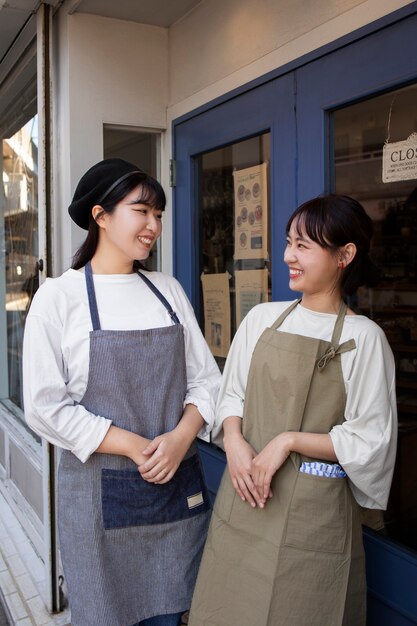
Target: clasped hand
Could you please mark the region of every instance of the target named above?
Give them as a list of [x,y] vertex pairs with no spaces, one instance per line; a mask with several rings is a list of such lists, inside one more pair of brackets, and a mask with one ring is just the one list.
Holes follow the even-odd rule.
[[283,438],[278,435],[266,445],[264,449],[258,454],[246,440],[241,436],[228,442],[226,449],[229,471],[234,488],[243,501],[247,501],[254,507],[264,508],[268,498],[272,498],[271,482],[274,475],[287,459],[289,452],[285,447]]
[[156,437],[140,452],[145,456],[146,460],[142,463],[138,465],[138,469],[143,479],[150,483],[159,484],[165,484],[171,480],[184,457],[188,448],[186,442],[178,435],[175,429]]

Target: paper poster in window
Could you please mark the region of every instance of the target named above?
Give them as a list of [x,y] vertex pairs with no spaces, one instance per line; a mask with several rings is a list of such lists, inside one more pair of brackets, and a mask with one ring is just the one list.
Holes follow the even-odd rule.
[[201,278],[202,282],[204,307],[205,329],[205,338],[214,356],[222,357],[226,357],[230,347],[230,298],[229,273],[219,273],[217,274],[203,274]]
[[268,212],[267,201],[267,187],[266,162],[262,164],[233,172],[234,187],[235,223],[235,243],[234,256],[235,260],[244,259],[267,259],[267,216]]
[[268,269],[262,269],[260,270],[253,270],[235,271],[235,278],[236,304],[236,328],[238,327],[245,316],[255,305],[268,301]]

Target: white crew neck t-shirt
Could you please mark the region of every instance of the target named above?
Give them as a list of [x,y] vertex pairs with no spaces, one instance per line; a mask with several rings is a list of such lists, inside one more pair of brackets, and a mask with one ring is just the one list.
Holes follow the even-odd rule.
[[[35,295],[26,321],[23,354],[23,370],[25,418],[32,429],[53,444],[72,451],[81,461],[86,461],[102,442],[111,424],[111,420],[88,412],[80,403],[87,387],[89,364],[89,334],[92,329],[84,271],[69,270],[59,277],[46,280]],[[175,278],[159,272],[144,272],[167,299],[184,328],[186,361],[187,391],[184,404],[195,404],[206,422],[200,436],[207,437],[214,420],[214,407],[220,381],[220,372],[199,328],[192,308],[181,286]],[[140,277],[136,273],[125,275],[94,275],[94,283],[101,326],[102,330],[137,330],[169,326],[173,323],[165,307]]]
[[[356,348],[341,355],[341,363],[347,398],[343,424],[335,426],[330,433],[338,461],[350,479],[353,493],[358,503],[364,507],[382,509],[386,508],[395,463],[397,432],[397,416],[395,386],[395,368],[393,355],[382,329],[367,317],[360,315],[346,315],[341,336],[340,343],[353,338],[356,344]],[[243,320],[236,334],[227,360],[218,401],[216,421],[213,434],[217,440],[221,437],[222,423],[227,416],[243,416],[245,392],[252,353],[259,338],[265,328],[272,325],[291,302],[271,302],[255,306]],[[277,331],[292,333],[330,341],[337,315],[316,312],[298,305],[286,318]]]

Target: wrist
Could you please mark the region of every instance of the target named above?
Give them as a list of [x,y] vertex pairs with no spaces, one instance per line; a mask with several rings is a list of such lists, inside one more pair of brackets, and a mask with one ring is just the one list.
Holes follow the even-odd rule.
[[296,445],[296,437],[297,433],[289,431],[281,433],[278,437],[280,438],[282,446],[286,456],[290,456],[291,452],[295,451]]
[[125,431],[123,438],[123,447],[122,454],[127,457],[130,458],[145,447],[144,443],[145,443],[144,439],[135,433],[129,431]]
[[226,451],[228,447],[231,446],[236,443],[240,442],[244,440],[244,438],[241,431],[234,430],[230,430],[230,431],[225,432],[223,438],[223,444]]
[[188,449],[191,445],[195,439],[199,431],[195,426],[192,427],[184,422],[180,421],[177,425],[171,432],[173,436],[178,442],[181,446],[182,445]]

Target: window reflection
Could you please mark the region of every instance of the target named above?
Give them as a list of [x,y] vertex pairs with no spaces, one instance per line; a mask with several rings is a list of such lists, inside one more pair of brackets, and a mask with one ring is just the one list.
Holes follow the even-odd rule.
[[362,203],[375,224],[371,256],[381,271],[381,279],[376,289],[360,288],[351,305],[378,323],[384,330],[396,358],[399,431],[397,461],[388,509],[385,515],[385,532],[389,537],[417,550],[417,466],[415,462],[415,451],[417,447],[417,180],[403,180],[387,183],[382,181],[382,154],[385,141],[395,142],[406,140],[417,128],[417,85],[412,85],[333,112],[332,119],[334,138],[333,170],[335,192],[354,196]]
[[[258,303],[271,299],[271,276],[268,252],[270,248],[268,225],[270,221],[269,175],[270,145],[270,133],[260,135],[201,155],[197,158],[199,177],[199,245],[196,250],[199,255],[198,276],[203,274],[207,276],[228,273],[227,296],[230,300],[230,328],[227,333],[232,339],[238,325],[250,308]],[[203,331],[205,328],[203,294],[200,281],[200,320]],[[225,356],[220,356],[213,350],[220,367],[224,366]],[[213,349],[211,334],[207,330],[206,338]],[[242,182],[243,173],[248,171],[248,183]],[[256,196],[262,192],[262,200]],[[258,272],[250,274],[251,270]]]
[[8,369],[6,373],[8,380],[9,399],[18,407],[23,408],[21,362],[24,323],[32,298],[38,287],[38,273],[36,265],[38,257],[38,175],[37,170],[38,132],[37,115],[12,136],[3,140],[3,171],[4,211],[3,216],[4,238],[3,259],[5,278],[1,283],[6,285],[2,298],[6,313],[8,360]]

